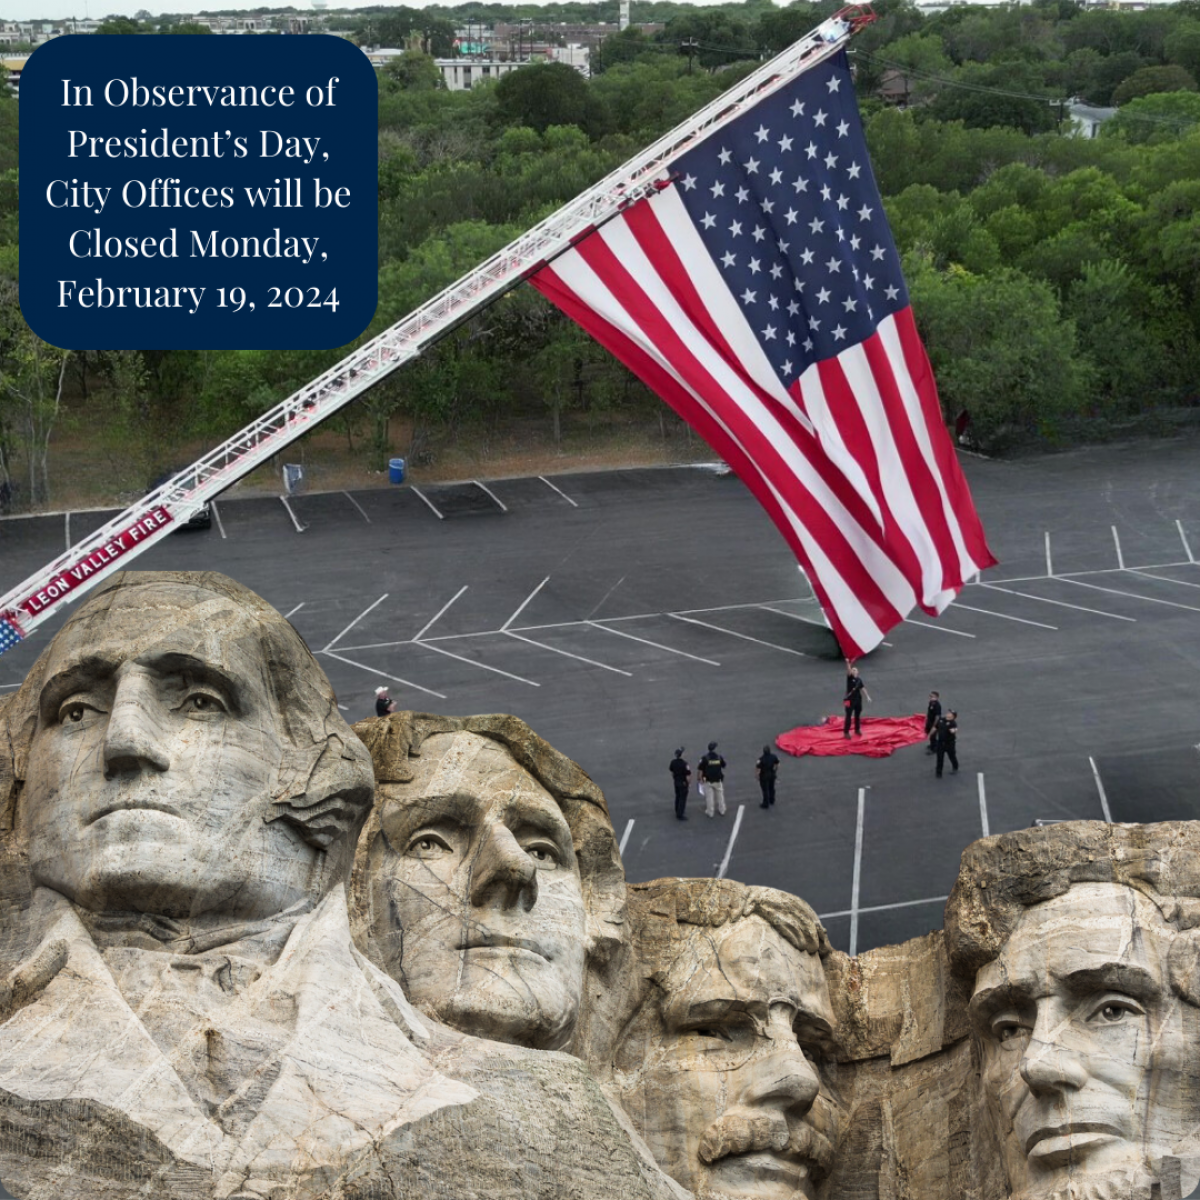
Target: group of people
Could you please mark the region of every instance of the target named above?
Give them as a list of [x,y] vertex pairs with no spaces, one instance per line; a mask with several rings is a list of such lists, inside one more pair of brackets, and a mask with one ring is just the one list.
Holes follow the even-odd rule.
[[927,740],[927,755],[936,755],[936,777],[941,778],[943,774],[944,762],[948,758],[951,765],[952,772],[956,773],[959,768],[956,745],[958,727],[956,710],[947,710],[943,713],[939,691],[931,691],[925,721],[925,736]]
[[[708,743],[708,750],[698,763],[698,786],[705,800],[705,813],[708,818],[726,814],[724,790],[725,772],[728,765],[724,757],[719,754],[716,741]],[[780,759],[772,751],[770,745],[764,745],[761,756],[756,760],[755,773],[762,795],[761,808],[766,809],[774,806],[776,778]],[[686,809],[692,771],[682,747],[677,749],[669,765],[675,788],[675,815],[678,820],[687,820]]]

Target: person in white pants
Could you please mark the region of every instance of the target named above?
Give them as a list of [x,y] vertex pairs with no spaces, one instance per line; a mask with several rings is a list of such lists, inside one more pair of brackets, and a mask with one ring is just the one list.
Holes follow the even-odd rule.
[[714,817],[714,807],[723,816],[726,812],[723,785],[726,760],[716,752],[717,742],[710,742],[708,746],[708,752],[699,760],[699,772],[704,784],[704,791],[707,817]]

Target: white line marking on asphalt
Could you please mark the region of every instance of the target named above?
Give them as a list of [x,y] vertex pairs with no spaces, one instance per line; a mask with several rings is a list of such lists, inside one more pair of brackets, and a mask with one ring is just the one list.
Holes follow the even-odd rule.
[[[810,657],[801,652],[756,638],[678,613],[672,612],[664,615],[675,619],[707,628],[760,645],[801,657]],[[761,607],[756,605],[747,607]]]
[[219,532],[222,539],[228,538],[220,515],[218,506],[215,500],[211,502],[211,509],[216,521]]
[[753,608],[761,608],[767,605],[772,605],[803,602],[811,598],[803,597],[789,597],[759,602],[752,602],[710,607],[679,610],[673,611],[684,614],[721,612]]
[[719,662],[676,649],[651,640],[632,635],[610,628],[599,622],[589,620],[587,624],[597,629],[619,636],[709,665],[720,667]]
[[[921,899],[860,908],[856,911],[862,914],[886,911],[926,904],[944,902],[949,898],[945,895]],[[819,919],[823,920],[852,915],[850,909],[841,911],[819,914]]]
[[977,777],[980,814],[981,819],[982,835],[985,838],[990,836],[984,776],[984,772],[978,772]]
[[[988,582],[995,584],[1006,584],[1042,581],[1049,579],[1087,577],[1099,575],[1119,574],[1123,573],[1120,567],[1064,572],[1060,572],[1053,576],[1041,575],[1017,577],[995,578]],[[1186,560],[1154,564],[1144,564],[1143,569],[1162,569],[1200,565]]]
[[631,817],[628,821],[620,841],[618,849],[620,855],[624,855],[625,849],[635,823],[635,819]]
[[507,513],[509,508],[496,496],[494,492],[481,482],[477,480],[471,480],[478,487],[499,507],[502,512]]
[[18,683],[14,683],[10,684],[0,684],[0,690],[5,689],[13,689],[18,688],[22,685]]
[[506,632],[521,613],[537,595],[549,580],[550,577],[545,577],[522,603],[510,617],[501,627],[501,632]]
[[579,507],[576,501],[569,496],[549,480],[544,477],[539,476],[538,478],[549,487],[556,492],[575,508]]
[[958,636],[974,639],[977,635],[970,633],[932,624],[909,618],[905,618],[903,623],[914,625],[941,632]]
[[71,547],[70,526],[70,511],[64,512],[64,523],[65,549],[69,551]]
[[1063,580],[1075,585],[1102,592],[1195,612],[1200,612],[1200,607],[1185,604],[1181,603],[1105,587],[1074,579]]
[[541,687],[538,683],[524,678],[482,662],[470,659],[429,643],[420,641],[414,639],[413,644],[477,667],[535,687]]
[[1001,592],[1040,602],[1085,612],[1095,615],[1100,615],[1129,622],[1137,622],[1135,618],[1060,601],[1023,592],[989,583],[985,583],[980,586]]
[[1119,569],[1124,570],[1125,566],[1122,550],[1117,527],[1114,525],[1111,526],[1116,552]]
[[1194,563],[1195,561],[1180,519],[1176,519],[1176,524],[1185,552],[1187,555],[1189,563]]
[[341,662],[360,668],[377,676],[435,697],[441,699],[448,699],[445,695],[439,692],[423,687],[405,679],[387,674],[374,667],[352,660],[326,649],[318,652]]
[[305,602],[300,602],[291,610],[285,614],[285,619],[289,619],[304,606]]
[[361,613],[340,633],[323,648],[325,653],[330,651],[334,645],[352,629],[377,606],[387,599],[389,594],[386,593]]
[[613,585],[612,585],[588,615],[586,619],[590,621],[613,593],[617,590],[624,581],[627,576],[623,576]]
[[306,527],[299,520],[286,497],[280,496],[279,498],[292,521],[297,533],[301,533],[305,531]]
[[1045,552],[1047,571],[1047,576],[1052,577],[1054,574],[1052,566],[1050,532],[1046,530],[1044,535],[1045,547]]
[[464,585],[430,620],[414,637],[413,641],[419,641],[423,636],[457,600],[468,589],[468,585]]
[[1132,574],[1159,581],[1171,583],[1194,588],[1200,588],[1200,583],[1176,579],[1169,577],[1155,575],[1143,570],[1135,568],[1128,568],[1126,574]]
[[723,879],[728,868],[734,845],[736,841],[744,813],[745,805],[739,805],[735,818],[729,841],[723,858],[716,875],[716,879]]
[[866,787],[858,789],[858,800],[851,904],[850,914],[849,954],[851,958],[855,957],[857,949],[861,866],[865,809]]
[[1108,823],[1112,823],[1112,818],[1106,794],[1100,774],[1094,758],[1089,755],[1089,761],[1094,777],[1100,800],[1104,820]]
[[360,513],[365,521],[368,523],[372,523],[370,518],[362,507],[348,491],[343,491],[343,495],[349,500]]
[[419,488],[413,486],[409,489],[420,498],[435,515],[440,520],[444,519],[444,515],[433,503]]
[[998,612],[978,608],[964,604],[957,600],[953,602],[955,608],[988,615],[1053,631],[1057,631],[1057,627],[1047,624]]
[[499,631],[508,636],[561,655],[575,659],[627,677],[632,677],[632,673],[585,657],[523,636],[508,629]]

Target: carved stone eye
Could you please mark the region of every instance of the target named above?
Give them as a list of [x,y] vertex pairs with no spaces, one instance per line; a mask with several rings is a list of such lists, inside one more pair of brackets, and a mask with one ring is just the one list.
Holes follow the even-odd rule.
[[1108,1004],[1102,1007],[1099,1014],[1105,1022],[1114,1023],[1123,1020],[1128,1014],[1129,1010],[1121,1006],[1114,1004]]
[[83,720],[86,708],[83,704],[72,704],[64,708],[61,719],[65,722],[78,723]]

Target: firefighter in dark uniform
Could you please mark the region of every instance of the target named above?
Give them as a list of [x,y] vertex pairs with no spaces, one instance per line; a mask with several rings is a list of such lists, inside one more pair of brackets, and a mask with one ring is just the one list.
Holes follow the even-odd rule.
[[765,809],[775,805],[775,783],[779,759],[772,751],[769,745],[764,745],[762,755],[756,762],[756,773],[762,794],[762,802],[760,806]]
[[849,739],[852,719],[856,735],[861,737],[861,715],[864,696],[868,703],[871,699],[857,668],[850,665],[846,681],[846,691],[844,699],[845,716],[844,727],[844,737]]
[[668,766],[674,780],[675,798],[675,814],[678,820],[688,820],[685,814],[691,770],[689,765],[683,758],[683,748],[675,750],[675,756]]
[[949,709],[945,716],[939,718],[935,733],[936,776],[942,778],[944,759],[949,758],[953,772],[957,772],[959,768],[956,751],[957,725],[957,712]]
[[927,711],[924,730],[927,741],[927,754],[935,754],[934,736],[938,721],[942,713],[939,693],[931,690]]

